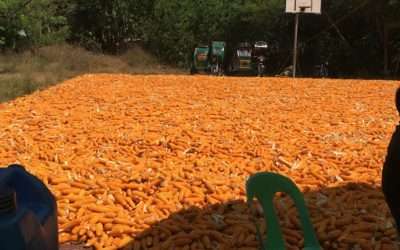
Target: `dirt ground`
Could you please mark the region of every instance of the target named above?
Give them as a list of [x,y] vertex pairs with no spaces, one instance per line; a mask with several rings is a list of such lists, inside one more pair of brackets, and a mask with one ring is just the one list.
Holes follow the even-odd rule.
[[[60,243],[79,241],[100,249],[257,249],[256,233],[246,201],[245,182],[251,174],[264,171],[276,172],[290,177],[303,191],[314,227],[321,245],[326,249],[392,249],[397,235],[380,189],[381,169],[390,137],[399,120],[394,105],[394,94],[399,83],[387,81],[269,78],[210,77],[206,76],[93,74],[78,77],[43,91],[0,105],[0,165],[21,162],[32,173],[44,181],[57,198],[59,214]],[[303,243],[295,208],[287,197],[283,196],[275,203],[289,249],[299,249]],[[255,216],[264,233],[260,208],[256,206],[258,211]]]

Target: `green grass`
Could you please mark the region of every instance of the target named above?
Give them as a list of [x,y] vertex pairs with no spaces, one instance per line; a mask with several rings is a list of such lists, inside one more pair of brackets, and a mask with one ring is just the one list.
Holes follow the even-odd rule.
[[32,93],[34,91],[40,87],[34,83],[27,78],[15,77],[16,78],[8,79],[0,79],[1,88],[0,89],[0,102],[1,102],[13,99],[19,96],[21,96]]
[[112,56],[92,53],[81,48],[75,47],[68,45],[57,45],[38,49],[35,53],[30,52],[26,52],[19,54],[0,54],[0,102],[8,101],[20,96],[26,95],[38,90],[42,89],[78,75],[89,73],[126,73],[131,74],[182,73],[181,71],[160,64],[156,59],[139,47],[134,47],[121,56]]

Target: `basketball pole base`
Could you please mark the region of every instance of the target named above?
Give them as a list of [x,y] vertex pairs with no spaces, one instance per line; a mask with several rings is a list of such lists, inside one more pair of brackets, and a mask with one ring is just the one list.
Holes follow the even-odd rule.
[[295,24],[294,39],[293,62],[292,68],[293,78],[297,77],[296,76],[298,55],[298,43],[299,17],[300,13],[305,14],[321,14],[321,0],[286,0],[286,8],[285,12],[288,13],[294,13],[295,15]]
[[293,78],[297,77],[296,76],[297,58],[298,41],[298,37],[299,19],[299,13],[296,13],[295,16],[295,23],[294,40],[294,44],[293,61]]

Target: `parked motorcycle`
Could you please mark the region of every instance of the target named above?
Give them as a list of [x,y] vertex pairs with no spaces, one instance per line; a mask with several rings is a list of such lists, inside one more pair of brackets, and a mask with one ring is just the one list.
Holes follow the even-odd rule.
[[325,78],[329,76],[329,73],[328,68],[329,64],[327,61],[325,62],[315,66],[315,71],[314,75],[317,77]]
[[264,76],[265,72],[265,67],[267,55],[268,45],[266,42],[262,41],[259,41],[255,43],[254,48],[253,59],[255,62],[257,66],[257,75],[260,77]]

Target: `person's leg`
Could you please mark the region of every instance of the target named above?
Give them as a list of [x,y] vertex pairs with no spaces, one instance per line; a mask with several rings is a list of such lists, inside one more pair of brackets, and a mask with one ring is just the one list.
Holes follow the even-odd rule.
[[[400,200],[395,198],[398,196],[393,193],[395,192],[391,192],[385,191],[387,192],[384,192],[386,200],[387,203],[391,213],[395,222],[395,226],[398,232],[399,235],[400,233]],[[399,194],[400,196],[400,193]]]
[[389,168],[388,166],[388,162],[386,162],[382,173],[382,180],[381,184],[383,195],[384,193],[385,200],[388,206],[392,216],[393,217],[395,222],[395,226],[398,232],[400,231],[400,195],[400,187],[398,183],[397,179],[399,175],[393,171],[393,168]]

